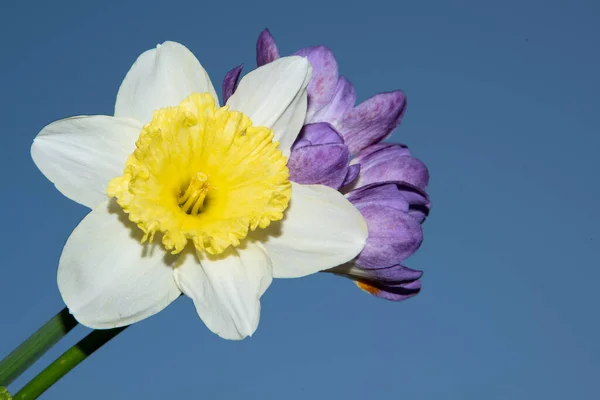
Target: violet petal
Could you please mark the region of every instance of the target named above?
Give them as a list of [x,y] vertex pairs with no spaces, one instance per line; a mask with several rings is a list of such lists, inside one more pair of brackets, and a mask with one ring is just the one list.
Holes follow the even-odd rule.
[[373,207],[384,206],[389,207],[404,213],[408,212],[410,205],[406,198],[404,197],[395,183],[382,184],[374,185],[353,190],[346,195],[346,198],[356,207],[360,210],[362,208],[368,206],[375,206]]
[[308,101],[306,121],[311,121],[314,114],[321,109],[331,101],[335,93],[338,80],[338,68],[336,60],[331,50],[324,46],[314,46],[301,49],[293,54],[296,55],[306,57],[312,65],[312,78],[307,88]]
[[423,235],[420,222],[408,214],[391,207],[369,203],[365,205],[355,204],[362,214],[367,223],[369,234],[365,247],[356,260],[357,265],[365,269],[383,268],[399,263],[411,256],[421,246]]
[[296,149],[303,148],[301,147],[311,146],[312,144],[309,140],[305,139],[301,139],[299,136],[294,143],[292,147],[292,151]]
[[414,270],[399,264],[393,265],[389,267],[377,269],[367,269],[361,268],[354,263],[348,263],[330,269],[326,271],[353,280],[359,288],[375,296],[389,300],[396,301],[404,300],[418,294],[421,288],[421,283],[422,271]]
[[357,282],[357,286],[361,289],[377,297],[392,301],[402,301],[415,296],[421,291],[421,283],[420,279],[415,281],[394,286],[382,284],[374,284],[370,282],[365,282],[361,281]]
[[[429,214],[431,206],[429,197],[425,191],[417,187],[405,182],[389,181],[370,184],[350,191],[345,195],[354,205],[364,203],[369,200],[376,204],[378,200],[376,193],[382,193],[380,187],[384,187],[386,191],[387,196],[382,197],[382,200],[386,201],[386,205],[403,210],[418,220],[421,224]],[[399,194],[405,199],[401,201],[396,200],[393,196],[397,196]],[[397,191],[390,189],[390,187],[395,187]],[[405,207],[408,203],[408,209]]]
[[396,184],[400,192],[406,199],[409,203],[411,207],[416,206],[424,206],[430,209],[430,201],[429,197],[426,192],[422,189],[408,183],[404,182],[391,181],[383,183],[373,184],[363,187],[365,188],[385,184]]
[[399,190],[409,203],[410,205],[408,213],[420,222],[422,224],[429,214],[431,207],[429,196],[419,188],[406,183],[398,183]]
[[377,156],[377,153],[382,152],[393,152],[394,155],[398,157],[403,156],[409,156],[411,155],[410,151],[407,146],[402,144],[388,143],[378,143],[369,146],[360,151],[356,156],[356,160],[360,162],[364,160],[369,160],[370,157]]
[[349,185],[351,183],[358,177],[360,170],[360,164],[354,164],[349,166],[347,175],[346,176],[342,185],[343,186]]
[[223,103],[221,104],[225,104],[229,98],[235,91],[237,87],[238,83],[239,77],[243,68],[243,63],[228,72],[225,77],[222,84],[222,91]]
[[414,281],[420,279],[424,275],[422,271],[412,269],[399,264],[384,268],[366,270],[368,269],[363,269],[352,263],[342,265],[332,268],[326,271],[355,280],[366,281],[393,286]]
[[290,180],[302,184],[320,184],[329,186],[333,188],[338,189],[343,183],[347,173],[350,156],[348,148],[342,144],[319,144],[294,149],[291,154],[288,161],[288,166],[290,173]]
[[368,272],[372,275],[371,279],[376,281],[391,285],[395,285],[417,280],[421,278],[423,274],[423,271],[415,270],[399,264],[390,267],[379,269],[371,270]]
[[354,87],[352,85],[345,77],[341,76],[338,80],[336,86],[332,99],[324,106],[312,116],[309,122],[328,122],[335,126],[341,121],[345,113],[352,109],[356,101],[356,95]]
[[[374,191],[377,193],[376,189],[383,186],[386,187],[395,186],[399,194],[401,194],[407,201],[410,207],[417,206],[422,206],[430,209],[430,201],[429,197],[425,191],[415,186],[405,182],[395,181],[388,181],[386,182],[380,182],[367,185],[350,191],[346,196],[354,202],[360,202],[365,196],[368,198],[376,198],[368,193]],[[389,194],[393,192],[385,192]]]
[[294,145],[293,150],[301,142],[307,141],[311,144],[315,145],[320,144],[344,144],[343,139],[331,125],[327,123],[315,123],[304,125],[298,136]]
[[414,218],[420,223],[422,224],[425,220],[429,214],[429,210],[424,208],[418,208],[416,209],[410,209],[408,212],[409,216],[410,215]]
[[356,159],[361,165],[361,172],[355,184],[355,188],[374,183],[389,181],[403,181],[425,190],[428,184],[429,178],[429,174],[426,166],[419,160],[411,156],[409,151],[405,146],[389,144],[377,144],[366,148],[357,154]]
[[429,174],[426,166],[419,159],[409,156],[390,159],[389,161],[380,161],[376,163],[363,164],[362,172],[359,177],[356,183],[357,187],[373,183],[389,181],[400,181],[408,183],[425,190],[427,187],[429,179]]
[[346,113],[343,118],[336,127],[351,151],[353,155],[370,145],[377,143],[388,137],[391,133],[399,124],[406,109],[406,98],[403,92],[399,91],[381,93],[376,95],[365,101]]
[[256,61],[258,67],[262,66],[280,58],[279,52],[277,46],[273,37],[268,29],[266,29],[261,32],[257,41],[256,48]]

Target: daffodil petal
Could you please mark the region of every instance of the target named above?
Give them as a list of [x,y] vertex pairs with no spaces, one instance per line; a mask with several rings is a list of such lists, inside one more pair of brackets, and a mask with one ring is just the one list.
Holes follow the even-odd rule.
[[145,123],[150,121],[155,110],[169,106],[175,106],[188,96],[194,92],[199,93],[209,92],[218,104],[218,99],[214,88],[207,73],[193,54],[182,44],[168,41],[141,54],[128,72],[119,89],[115,106],[115,117],[130,117]]
[[291,148],[295,141],[303,125],[307,109],[307,94],[306,90],[302,90],[290,104],[286,110],[275,123],[271,128],[276,135],[275,131],[280,133],[279,137],[274,139],[280,142],[279,148],[285,156],[289,156],[291,152]]
[[35,138],[31,150],[33,160],[42,173],[67,197],[92,209],[106,199],[106,190],[109,180],[122,173],[127,158],[133,151],[142,126],[138,121],[107,116],[79,116],[56,121],[46,126]]
[[280,149],[287,155],[303,124],[306,113],[306,89],[312,74],[311,66],[306,58],[297,56],[281,58],[256,69],[242,78],[235,92],[227,102],[231,109],[240,111],[249,116],[255,126],[265,126],[271,128],[274,132],[274,140],[280,142]]
[[58,286],[62,297],[70,312],[83,325],[96,329],[105,329],[128,325],[144,319],[161,311],[177,298],[181,293],[173,277],[173,267],[169,263],[177,261],[175,256],[167,255],[160,244],[143,246],[140,242],[141,233],[137,227],[129,222],[126,216],[113,200],[107,200],[87,215],[72,233],[64,248],[60,259],[58,273]]
[[366,222],[358,210],[336,190],[322,185],[303,185],[292,182],[292,198],[283,220],[272,224],[265,230],[257,231],[252,234],[253,239],[262,242],[273,262],[273,277],[278,278],[290,278],[301,277],[339,265],[351,260],[359,254],[364,246],[368,235]]
[[219,256],[205,256],[199,263],[195,255],[189,254],[183,263],[175,268],[175,279],[182,292],[193,300],[199,316],[210,330],[223,338],[233,340],[240,340],[253,334],[257,328],[260,316],[260,298],[272,281],[272,266],[271,261],[265,250],[260,244],[248,243],[242,247],[230,248]]

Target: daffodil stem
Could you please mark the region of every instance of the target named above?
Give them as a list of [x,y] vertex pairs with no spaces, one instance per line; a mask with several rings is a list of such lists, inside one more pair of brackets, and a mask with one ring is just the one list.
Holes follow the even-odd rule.
[[29,400],[36,399],[55,383],[89,356],[125,329],[127,327],[123,327],[107,330],[95,330],[65,352],[32,380],[13,396],[13,400]]
[[76,320],[69,313],[67,308],[64,309],[58,313],[0,362],[0,386],[6,387],[22,374],[28,368],[78,324]]

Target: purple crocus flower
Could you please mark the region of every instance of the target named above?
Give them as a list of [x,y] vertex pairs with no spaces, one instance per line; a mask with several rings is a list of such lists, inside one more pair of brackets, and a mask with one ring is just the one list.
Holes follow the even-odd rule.
[[[355,106],[356,91],[345,77],[339,75],[337,62],[331,50],[324,46],[314,46],[298,50],[293,54],[306,57],[312,64],[313,76],[307,88],[308,100],[306,116],[302,130],[292,148],[288,164],[291,180],[303,184],[322,184],[340,190],[362,214],[368,224],[369,236],[365,248],[353,262],[328,270],[333,273],[352,279],[363,290],[381,298],[399,301],[416,295],[420,290],[422,272],[407,267],[401,264],[418,249],[424,239],[421,225],[429,214],[430,203],[426,190],[429,178],[427,167],[412,155],[406,145],[382,143],[400,123],[406,109],[406,96],[400,91],[380,93]],[[266,28],[260,35],[257,42],[257,67],[280,58],[279,51],[272,35]],[[238,66],[227,74],[223,83],[223,95],[226,101],[235,91],[242,66]]]

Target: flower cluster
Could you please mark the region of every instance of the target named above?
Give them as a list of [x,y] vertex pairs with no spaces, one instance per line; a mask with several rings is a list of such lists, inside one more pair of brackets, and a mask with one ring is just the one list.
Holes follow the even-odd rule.
[[[328,271],[353,279],[360,288],[376,296],[391,300],[402,300],[416,295],[420,290],[422,272],[407,267],[401,264],[418,249],[423,239],[421,225],[429,213],[430,203],[426,190],[429,178],[427,167],[412,155],[406,145],[382,143],[400,123],[406,109],[406,96],[400,91],[380,93],[357,105],[355,89],[344,76],[339,76],[337,63],[332,51],[323,45],[299,49],[294,55],[306,57],[312,65],[313,74],[307,88],[308,102],[304,125],[293,146],[288,164],[291,180],[298,183],[326,185],[340,191],[361,212],[368,225],[368,239],[365,247],[357,258],[351,262],[331,269]],[[276,43],[269,31],[265,30],[258,36],[256,58],[258,68],[281,58]],[[242,69],[240,65],[229,72],[223,82],[223,96],[229,96],[235,92],[238,77]]]
[[405,145],[382,143],[399,124],[406,109],[406,96],[400,91],[381,93],[355,106],[356,94],[348,79],[338,75],[337,63],[331,51],[323,46],[303,48],[289,57],[280,57],[273,37],[265,29],[257,43],[257,68],[239,80],[242,66],[232,69],[224,78],[222,107],[207,73],[192,53],[180,43],[166,42],[140,55],[125,77],[117,95],[114,116],[76,116],[51,123],[38,134],[31,148],[33,160],[46,177],[67,197],[91,209],[67,240],[59,262],[58,283],[62,298],[78,322],[99,330],[133,324],[162,310],[182,294],[192,299],[198,314],[210,330],[227,339],[241,339],[254,333],[260,320],[260,299],[274,278],[296,278],[323,271],[351,278],[364,291],[389,300],[401,300],[419,293],[421,272],[402,265],[419,247],[423,239],[421,226],[431,208],[427,194],[428,172],[424,164],[412,156]]

